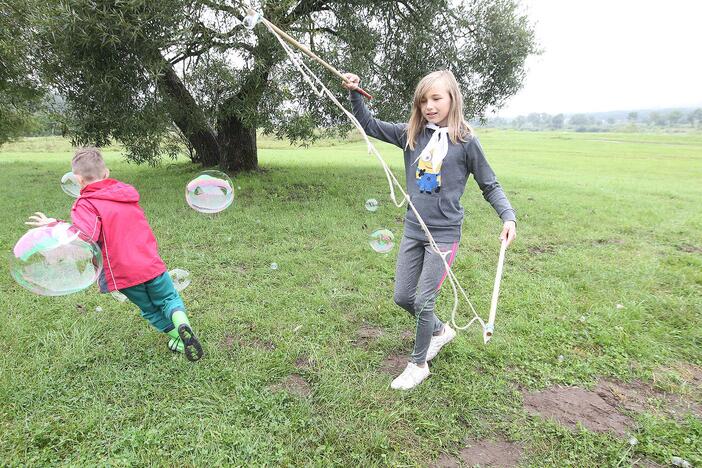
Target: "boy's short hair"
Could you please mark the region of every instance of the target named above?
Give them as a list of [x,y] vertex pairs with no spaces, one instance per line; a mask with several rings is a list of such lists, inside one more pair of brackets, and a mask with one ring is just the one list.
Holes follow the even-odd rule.
[[106,170],[106,166],[98,148],[92,147],[84,147],[77,150],[72,160],[72,167],[73,173],[82,177],[88,182],[99,180],[104,177]]

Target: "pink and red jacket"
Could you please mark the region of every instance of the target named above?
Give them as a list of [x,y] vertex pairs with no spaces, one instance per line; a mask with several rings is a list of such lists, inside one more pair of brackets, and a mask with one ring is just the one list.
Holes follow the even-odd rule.
[[158,254],[158,244],[143,211],[138,203],[140,198],[139,194],[134,187],[114,179],[105,179],[90,184],[83,188],[71,211],[71,217],[73,225],[96,242],[102,250],[104,276],[100,277],[100,289],[104,292],[128,288],[155,278],[166,271],[166,266]]

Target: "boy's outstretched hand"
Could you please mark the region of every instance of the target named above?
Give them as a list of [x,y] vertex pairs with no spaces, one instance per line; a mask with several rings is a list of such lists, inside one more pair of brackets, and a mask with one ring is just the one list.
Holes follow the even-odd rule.
[[503,226],[503,229],[500,235],[500,240],[506,240],[508,247],[516,237],[516,223],[513,221],[506,221]]
[[40,212],[35,212],[35,214],[29,217],[29,220],[25,224],[30,226],[39,227],[45,226],[52,223],[56,222],[56,218],[49,218],[44,214]]

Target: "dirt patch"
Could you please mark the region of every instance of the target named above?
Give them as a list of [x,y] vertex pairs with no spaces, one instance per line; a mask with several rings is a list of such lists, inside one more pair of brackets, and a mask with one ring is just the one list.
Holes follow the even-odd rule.
[[555,246],[550,244],[544,244],[542,245],[534,245],[527,248],[529,254],[534,255],[550,254],[555,252]]
[[234,336],[226,333],[222,341],[222,346],[225,350],[230,351],[232,350],[234,346],[237,341],[235,337]]
[[369,347],[369,345],[383,335],[383,329],[365,324],[358,329],[356,337],[353,341],[354,346],[358,347],[367,348]]
[[315,361],[303,355],[303,356],[298,357],[295,362],[295,367],[299,369],[300,370],[308,370],[314,367],[315,363]]
[[695,246],[690,244],[682,244],[678,246],[677,245],[678,250],[689,253],[702,253],[702,247]]
[[311,389],[308,383],[298,374],[291,374],[279,383],[267,387],[272,391],[285,391],[289,393],[303,398],[308,397],[311,393]]
[[529,414],[536,415],[549,419],[553,419],[576,432],[579,423],[590,431],[597,432],[611,432],[619,436],[625,436],[633,425],[633,421],[628,417],[621,414],[617,411],[616,407],[609,403],[596,392],[592,392],[576,387],[557,387],[538,392],[524,393],[524,408]]
[[523,449],[521,445],[502,440],[494,441],[480,441],[470,440],[466,442],[466,447],[461,449],[457,458],[443,453],[439,458],[432,466],[438,468],[452,468],[462,466],[501,467],[512,467],[517,466],[521,458]]
[[702,406],[696,403],[687,401],[678,395],[663,392],[654,388],[648,384],[637,380],[630,383],[626,383],[612,380],[601,379],[593,390],[611,405],[633,412],[649,412],[666,414],[677,419],[689,413],[702,417]]
[[557,421],[572,430],[576,430],[578,423],[594,432],[611,432],[620,436],[625,436],[633,425],[632,419],[620,413],[622,410],[635,413],[648,412],[662,414],[680,420],[690,413],[702,419],[702,405],[686,400],[681,396],[660,391],[648,384],[637,380],[629,383],[605,379],[600,379],[592,392],[576,387],[555,387],[539,392],[524,392],[524,408],[528,413]]
[[406,367],[409,360],[407,355],[391,354],[382,363],[380,368],[381,372],[383,372],[392,376],[397,376],[402,373]]
[[400,337],[402,341],[412,341],[414,340],[416,335],[414,331],[410,330],[406,330],[402,332],[401,331]]

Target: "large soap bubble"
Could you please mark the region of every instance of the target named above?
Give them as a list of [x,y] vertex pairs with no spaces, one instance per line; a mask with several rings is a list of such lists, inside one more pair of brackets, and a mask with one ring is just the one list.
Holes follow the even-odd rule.
[[369,239],[369,243],[371,247],[375,252],[382,253],[387,253],[391,251],[394,245],[394,235],[390,230],[386,229],[377,229],[370,234]]
[[74,198],[78,198],[80,194],[80,186],[76,177],[72,172],[68,172],[62,176],[61,181],[61,187],[64,192],[68,195]]
[[186,270],[177,268],[169,271],[169,274],[172,280],[175,289],[179,292],[183,291],[191,282],[190,273]]
[[10,271],[13,278],[23,287],[37,294],[49,296],[57,296],[70,294],[83,290],[95,282],[102,270],[102,257],[99,247],[92,240],[68,223],[58,222],[50,225],[31,229],[18,240],[10,256]]
[[201,173],[186,185],[186,200],[189,206],[195,210],[202,213],[216,213],[225,209],[230,206],[233,200],[233,185],[231,179],[225,173],[213,170],[209,170]]

